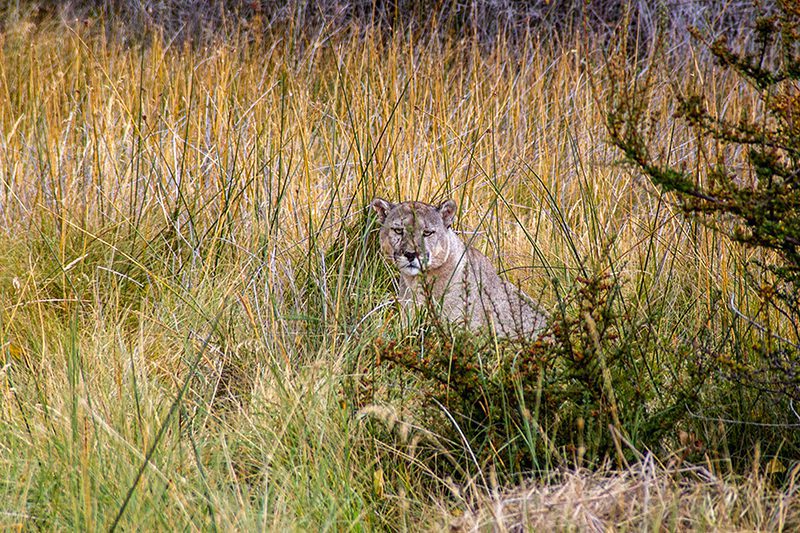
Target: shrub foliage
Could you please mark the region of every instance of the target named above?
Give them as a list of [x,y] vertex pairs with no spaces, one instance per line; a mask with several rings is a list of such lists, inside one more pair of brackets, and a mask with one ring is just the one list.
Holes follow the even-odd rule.
[[[649,121],[646,94],[652,81],[644,74],[634,82],[626,77],[618,64],[608,70],[616,87],[611,93],[607,123],[612,143],[622,150],[626,161],[638,168],[663,191],[671,193],[685,213],[726,234],[734,240],[764,252],[750,262],[749,280],[759,279],[756,289],[763,303],[792,325],[794,340],[775,333],[768,311],[749,317],[730,302],[732,311],[751,326],[764,333],[764,343],[753,351],[756,361],[748,367],[738,366],[731,374],[741,384],[789,397],[796,402],[800,397],[800,363],[797,344],[800,310],[797,290],[800,283],[800,4],[779,1],[775,12],[756,18],[751,39],[736,47],[724,35],[712,41],[693,28],[692,34],[722,67],[740,78],[755,95],[756,106],[735,119],[713,110],[699,83],[684,93],[676,91],[676,119],[696,137],[696,167],[672,163],[666,154],[655,153],[646,137]],[[731,154],[745,154],[742,159]]]
[[700,359],[693,359],[674,394],[660,395],[661,379],[645,370],[646,363],[632,354],[624,326],[628,321],[615,298],[618,287],[610,276],[597,274],[577,281],[574,291],[551,317],[551,326],[536,339],[525,341],[498,340],[487,336],[474,336],[440,323],[431,315],[423,335],[377,341],[378,361],[416,374],[422,398],[421,411],[427,425],[451,444],[450,450],[461,450],[458,465],[474,464],[482,471],[491,471],[503,478],[524,472],[546,471],[555,466],[596,466],[609,458],[622,465],[641,449],[658,449],[697,400],[708,373]]

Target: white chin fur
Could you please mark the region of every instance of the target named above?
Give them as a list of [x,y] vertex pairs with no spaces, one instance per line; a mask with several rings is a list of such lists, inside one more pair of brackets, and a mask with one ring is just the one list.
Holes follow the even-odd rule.
[[404,274],[408,275],[413,276],[417,275],[421,273],[421,269],[418,267],[414,265],[407,265],[398,269]]

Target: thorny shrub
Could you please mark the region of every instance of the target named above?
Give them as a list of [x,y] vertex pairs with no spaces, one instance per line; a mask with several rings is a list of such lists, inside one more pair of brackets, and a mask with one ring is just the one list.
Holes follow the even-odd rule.
[[[610,458],[623,462],[636,447],[658,448],[696,401],[707,373],[700,357],[692,362],[681,391],[667,398],[659,395],[656,380],[645,377],[644,362],[633,356],[621,338],[625,319],[614,299],[618,286],[608,275],[598,275],[578,280],[574,291],[550,317],[549,326],[538,338],[522,341],[500,340],[487,335],[475,335],[439,322],[431,312],[419,335],[375,341],[377,363],[387,371],[398,371],[416,376],[415,410],[416,421],[438,436],[457,464],[493,472],[501,479],[558,466],[595,466]],[[379,384],[372,376],[365,379],[371,394]]]

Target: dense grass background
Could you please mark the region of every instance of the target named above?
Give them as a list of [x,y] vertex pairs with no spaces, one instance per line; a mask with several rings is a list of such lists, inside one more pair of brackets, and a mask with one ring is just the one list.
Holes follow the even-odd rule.
[[[756,255],[684,216],[635,173],[619,163],[604,127],[610,67],[619,62],[656,73],[649,100],[654,120],[648,136],[669,159],[697,165],[696,138],[673,122],[673,92],[701,78],[710,103],[731,116],[759,112],[755,93],[717,66],[676,25],[661,36],[671,44],[658,49],[648,35],[660,24],[658,12],[621,10],[613,25],[572,32],[570,19],[478,34],[456,16],[451,26],[398,29],[369,25],[364,17],[318,18],[307,32],[291,10],[272,20],[258,11],[192,42],[169,32],[173,19],[126,27],[107,3],[68,13],[8,7],[0,36],[0,410],[0,524],[35,528],[406,529],[525,523],[542,527],[779,529],[798,526],[796,486],[799,419],[788,397],[748,386],[747,371],[760,368],[757,346],[769,338],[731,309],[769,321],[771,332],[798,343],[796,324],[760,307],[759,282],[746,274],[746,261]],[[598,392],[576,377],[563,402],[539,415],[524,472],[514,468],[502,450],[479,450],[424,401],[427,384],[421,376],[376,360],[386,342],[401,341],[413,351],[432,346],[401,323],[390,301],[393,274],[377,255],[375,222],[365,208],[375,194],[393,199],[458,200],[458,230],[566,326],[579,324],[571,361],[590,350],[611,366]],[[710,32],[739,28],[723,15],[684,9]],[[580,337],[582,312],[597,309],[609,328]],[[606,280],[605,297],[588,305],[580,290],[596,278]],[[616,390],[614,414],[591,411],[607,399]],[[744,160],[742,153],[719,150],[729,161]]]

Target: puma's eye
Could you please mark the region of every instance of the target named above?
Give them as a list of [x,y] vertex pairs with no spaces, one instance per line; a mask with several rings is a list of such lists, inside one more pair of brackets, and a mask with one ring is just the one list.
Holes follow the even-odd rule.
[[426,230],[423,232],[423,236],[425,237],[429,237],[435,233],[435,231],[433,230]]
[[393,228],[394,233],[398,235],[402,236],[404,232],[403,228]]

